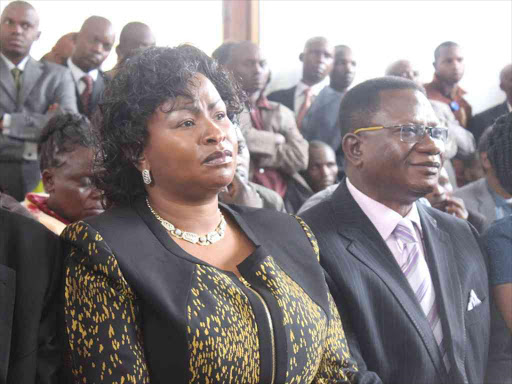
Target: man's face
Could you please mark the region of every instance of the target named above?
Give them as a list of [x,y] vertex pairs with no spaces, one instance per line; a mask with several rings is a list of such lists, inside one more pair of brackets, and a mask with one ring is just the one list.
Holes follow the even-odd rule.
[[338,90],[346,90],[352,83],[354,79],[356,68],[356,62],[353,57],[351,49],[347,48],[341,48],[336,51],[334,63],[331,74],[330,73],[331,85],[332,87]]
[[330,147],[324,146],[309,149],[309,162],[307,170],[308,180],[309,183],[314,192],[320,191],[335,183],[338,170],[334,151]]
[[398,62],[394,65],[390,75],[405,78],[413,81],[419,84],[419,71],[415,69],[409,61],[403,60]]
[[463,78],[465,67],[464,59],[461,48],[457,46],[440,47],[439,57],[434,64],[436,74],[439,79],[444,82],[453,85],[458,83]]
[[317,40],[308,44],[304,51],[300,56],[300,59],[303,63],[303,80],[308,84],[313,85],[322,81],[331,71],[334,59],[334,48],[325,40]]
[[73,63],[86,72],[99,68],[108,56],[114,43],[115,38],[115,34],[111,24],[105,20],[97,19],[88,22],[77,35],[75,50],[72,57]]
[[39,38],[40,34],[38,30],[39,22],[38,16],[34,9],[21,5],[16,5],[6,7],[0,19],[0,49],[3,54],[11,60],[17,59],[21,59],[28,55],[33,42]]
[[[374,195],[379,197],[378,201],[390,201],[408,204],[420,197],[432,192],[438,181],[439,172],[443,162],[444,144],[438,140],[434,141],[427,133],[415,143],[401,141],[400,128],[387,128],[375,131],[360,132],[361,140],[362,163],[359,170],[366,186]],[[437,126],[438,120],[428,100],[421,92],[411,89],[404,90],[390,90],[381,92],[379,109],[372,120],[372,126],[383,126],[388,127],[409,124],[419,124],[427,126]]]
[[45,188],[49,194],[48,206],[62,217],[72,222],[96,215],[103,211],[99,192],[92,183],[92,172],[93,150],[85,147],[78,147],[78,149],[68,153],[63,154],[64,159],[64,163],[61,167],[51,169],[51,181],[49,185],[46,171],[43,172],[43,180],[45,183]]
[[440,172],[438,182],[433,191],[425,196],[429,201],[432,206],[443,211],[447,200],[451,195],[453,191],[453,187],[449,179],[448,173],[443,167]]
[[508,66],[503,69],[500,78],[500,87],[506,95],[509,103],[512,104],[512,64],[509,64]]
[[269,69],[267,63],[260,50],[257,46],[247,44],[233,49],[233,56],[230,66],[236,78],[241,82],[243,90],[249,95],[262,91],[268,82],[269,74]]
[[155,37],[149,29],[145,28],[140,28],[137,32],[130,35],[129,38],[124,41],[123,45],[118,46],[118,54],[120,59],[124,60],[133,56],[137,50],[150,47],[155,45]]

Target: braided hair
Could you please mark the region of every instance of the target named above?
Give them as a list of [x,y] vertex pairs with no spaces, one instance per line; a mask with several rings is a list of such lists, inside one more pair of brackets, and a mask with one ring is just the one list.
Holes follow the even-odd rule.
[[488,158],[492,166],[501,185],[507,192],[512,194],[512,112],[498,118],[493,125],[489,137],[489,141],[487,153]]
[[40,160],[40,171],[50,168],[57,168],[63,165],[63,161],[62,154],[71,152],[75,150],[79,147],[93,148],[93,141],[91,137],[90,124],[89,120],[83,115],[71,113],[57,115],[51,118],[43,129],[38,142],[38,153]]

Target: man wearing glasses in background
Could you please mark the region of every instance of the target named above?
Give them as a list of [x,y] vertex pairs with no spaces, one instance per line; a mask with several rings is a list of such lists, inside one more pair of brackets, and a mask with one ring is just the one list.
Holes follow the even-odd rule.
[[483,383],[489,343],[489,309],[487,272],[475,230],[465,222],[415,201],[431,192],[438,182],[447,135],[446,128],[437,127],[437,118],[421,87],[409,80],[391,77],[368,80],[348,91],[340,105],[339,118],[347,176],[331,196],[301,215],[317,236],[321,254],[320,260],[327,273],[327,280],[341,315],[351,351],[361,368],[376,372],[384,383],[404,384],[417,383],[428,384]]

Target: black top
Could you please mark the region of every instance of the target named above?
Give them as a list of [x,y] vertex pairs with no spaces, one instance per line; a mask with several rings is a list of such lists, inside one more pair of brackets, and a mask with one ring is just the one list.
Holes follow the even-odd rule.
[[345,382],[356,377],[357,368],[350,357],[340,321],[315,253],[316,242],[306,226],[293,217],[269,210],[222,206],[225,213],[231,216],[256,246],[256,250],[238,266],[242,278],[217,268],[183,251],[172,239],[146,206],[144,199],[140,199],[132,207],[112,209],[99,216],[69,226],[61,235],[71,244],[65,262],[65,303],[66,325],[73,362],[73,372],[77,381],[112,383],[116,382],[159,383],[240,383]]

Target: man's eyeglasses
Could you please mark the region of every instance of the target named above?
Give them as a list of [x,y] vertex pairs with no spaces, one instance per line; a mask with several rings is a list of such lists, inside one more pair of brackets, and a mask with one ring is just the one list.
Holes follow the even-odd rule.
[[402,142],[415,143],[420,141],[425,135],[427,131],[429,135],[433,140],[440,141],[444,143],[447,141],[448,136],[448,132],[447,128],[439,127],[430,127],[422,125],[416,124],[404,124],[406,125],[386,126],[376,126],[356,129],[353,133],[356,134],[360,132],[381,130],[382,129],[400,129],[400,138]]

